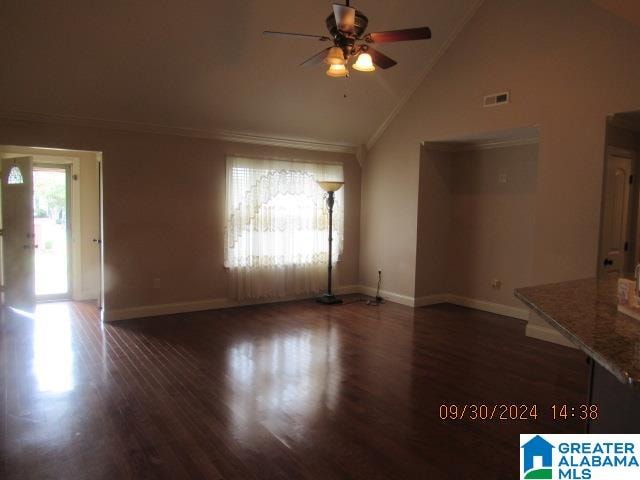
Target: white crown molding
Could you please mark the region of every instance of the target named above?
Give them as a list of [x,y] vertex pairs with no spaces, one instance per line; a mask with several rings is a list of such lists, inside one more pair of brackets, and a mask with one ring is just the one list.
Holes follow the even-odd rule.
[[482,150],[487,150],[513,147],[531,145],[535,145],[539,143],[539,138],[537,137],[517,139],[499,141],[475,142],[423,142],[423,144],[428,150],[432,150],[450,152],[458,152]]
[[462,31],[467,24],[474,16],[485,0],[477,0],[457,25],[430,62],[425,67],[408,90],[404,94],[398,103],[366,143],[367,150],[371,150],[387,129],[391,123],[400,112],[409,99],[422,84],[428,75]]
[[359,164],[361,168],[364,164],[366,160],[367,153],[367,149],[365,145],[360,145],[357,150],[356,153],[356,157],[359,163]]
[[264,136],[239,132],[222,130],[219,130],[213,133],[213,139],[238,143],[242,143],[271,146],[293,148],[308,150],[339,153],[347,153],[357,155],[358,151],[358,146],[349,144],[339,144],[327,143],[314,140]]
[[357,154],[360,147],[352,144],[332,143],[311,139],[280,137],[226,130],[205,130],[132,122],[117,121],[94,118],[20,111],[6,111],[0,113],[0,118],[5,120],[30,122],[105,129],[131,132],[188,137],[240,143],[300,149],[327,152]]

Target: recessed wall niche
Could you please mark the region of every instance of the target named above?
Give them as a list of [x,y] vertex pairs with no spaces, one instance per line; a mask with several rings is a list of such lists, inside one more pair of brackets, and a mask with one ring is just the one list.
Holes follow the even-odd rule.
[[447,301],[499,312],[502,305],[515,312],[523,306],[513,295],[513,289],[531,284],[535,230],[535,210],[539,131],[533,127],[424,143],[421,152],[418,222],[416,296],[425,304]]

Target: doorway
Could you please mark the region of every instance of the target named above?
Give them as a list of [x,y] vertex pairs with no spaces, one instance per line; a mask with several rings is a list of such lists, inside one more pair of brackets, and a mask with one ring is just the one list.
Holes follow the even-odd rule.
[[[34,307],[36,302],[66,300],[95,302],[98,308],[102,308],[102,210],[101,179],[102,157],[100,152],[68,150],[34,147],[0,146],[0,159],[2,163],[0,245],[0,303],[25,309]],[[24,181],[20,184],[10,184],[9,175],[14,166],[20,168]]]
[[600,232],[598,259],[598,276],[605,276],[611,274],[626,275],[633,274],[635,266],[640,260],[640,186],[637,180],[638,166],[638,153],[640,149],[640,112],[626,112],[607,117],[605,144],[606,148],[604,161]]
[[33,169],[34,203],[33,214],[35,240],[36,244],[35,253],[35,292],[37,300],[50,300],[69,299],[71,295],[71,238],[70,165],[42,164],[35,164]]

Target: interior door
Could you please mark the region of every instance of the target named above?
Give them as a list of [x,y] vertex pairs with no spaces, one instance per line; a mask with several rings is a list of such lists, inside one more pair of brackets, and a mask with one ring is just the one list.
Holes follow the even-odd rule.
[[2,230],[3,246],[2,250],[3,260],[4,298],[5,304],[23,309],[32,309],[35,305],[35,274],[34,251],[36,247],[35,243],[33,221],[33,162],[31,157],[14,158],[2,159]]
[[603,223],[599,263],[600,273],[623,273],[629,253],[629,240],[628,236],[629,226],[629,203],[631,186],[632,164],[632,158],[610,152],[606,160],[602,223]]

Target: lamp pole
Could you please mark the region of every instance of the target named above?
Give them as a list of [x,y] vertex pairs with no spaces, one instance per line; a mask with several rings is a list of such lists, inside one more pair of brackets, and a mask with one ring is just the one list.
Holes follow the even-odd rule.
[[332,230],[332,222],[334,202],[334,191],[328,192],[327,204],[329,211],[329,227],[328,250],[328,280],[327,295],[333,296],[332,291]]
[[333,229],[332,223],[333,215],[333,209],[335,201],[335,192],[342,186],[343,182],[318,182],[321,187],[328,193],[327,201],[327,205],[329,213],[329,226],[328,249],[328,273],[327,292],[319,297],[317,297],[317,302],[325,304],[341,304],[342,300],[336,297],[332,292],[332,251]]

